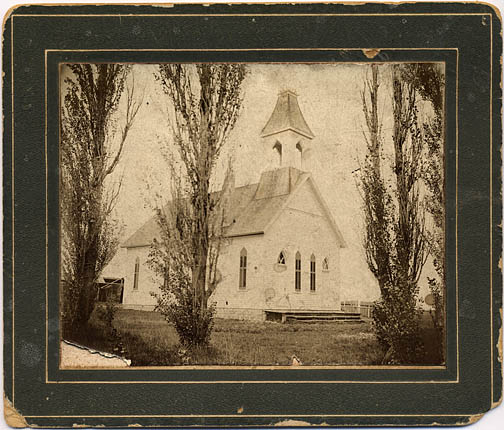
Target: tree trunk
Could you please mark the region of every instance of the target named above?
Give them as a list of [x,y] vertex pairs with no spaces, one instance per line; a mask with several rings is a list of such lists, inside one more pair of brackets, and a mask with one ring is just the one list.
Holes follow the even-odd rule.
[[[79,301],[79,319],[78,323],[80,327],[85,326],[88,322],[94,307],[94,304],[96,297],[95,279],[96,275],[95,266],[98,256],[98,239],[96,235],[91,243],[89,248],[85,254],[84,259],[84,263]],[[94,228],[91,224],[89,228]]]
[[[96,285],[97,269],[96,264],[99,258],[99,233],[101,222],[101,217],[100,213],[103,194],[101,175],[104,169],[103,162],[103,158],[99,155],[95,154],[93,162],[94,174],[95,174],[93,190],[90,194],[89,205],[89,214],[87,222],[87,231],[90,239],[87,250],[84,255],[82,279],[81,291],[79,301],[79,325],[82,327],[87,324],[93,311],[96,299]],[[101,130],[94,146],[99,153],[103,151],[105,135]]]

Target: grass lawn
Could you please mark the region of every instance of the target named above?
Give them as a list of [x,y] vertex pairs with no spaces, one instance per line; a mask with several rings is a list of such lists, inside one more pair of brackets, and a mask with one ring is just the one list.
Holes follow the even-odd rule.
[[[159,313],[121,309],[117,313],[113,324],[119,334],[127,358],[132,361],[132,366],[205,365],[291,365],[293,355],[304,365],[380,365],[383,354],[374,336],[370,323],[303,323],[299,322],[284,324],[272,322],[256,322],[222,319],[215,319],[210,348],[188,352],[180,347],[175,329],[164,320]],[[68,340],[102,351],[118,353],[117,342],[106,337],[103,324],[93,314],[88,332]]]

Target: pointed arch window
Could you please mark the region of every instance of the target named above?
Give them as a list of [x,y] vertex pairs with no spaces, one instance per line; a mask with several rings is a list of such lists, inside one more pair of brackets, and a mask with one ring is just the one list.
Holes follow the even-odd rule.
[[297,149],[296,156],[296,160],[297,164],[299,167],[300,169],[302,166],[303,156],[303,150],[302,146],[300,142],[299,141],[296,145],[296,151]]
[[240,253],[240,262],[239,283],[239,289],[246,289],[246,285],[247,265],[247,252],[245,248],[243,248]]
[[139,275],[140,261],[139,257],[137,257],[135,261],[134,277],[133,288],[134,290],[138,290]]
[[295,261],[295,291],[301,291],[301,255],[298,251],[296,254]]
[[312,254],[310,260],[310,291],[314,292],[316,289],[316,260],[314,254]]
[[326,256],[323,260],[322,265],[322,270],[324,271],[328,271],[329,269],[329,264],[328,259]]
[[281,251],[278,257],[277,263],[283,265],[287,264],[286,263],[286,259],[284,251]]

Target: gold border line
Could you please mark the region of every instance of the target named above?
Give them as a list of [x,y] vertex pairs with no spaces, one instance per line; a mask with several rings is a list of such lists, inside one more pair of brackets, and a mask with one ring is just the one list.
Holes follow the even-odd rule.
[[[424,370],[435,369],[447,369],[447,366],[304,366],[300,368],[294,368],[291,366],[137,366],[139,367],[115,368],[102,367],[98,368],[68,368],[58,369],[63,371],[68,370],[161,370],[171,369],[172,370],[201,370],[210,369],[215,370],[219,369],[228,370],[319,370],[330,369],[335,370],[358,369],[379,369],[388,370],[399,369],[403,370],[412,369]],[[95,51],[110,52],[117,51],[112,49],[80,50],[69,50],[47,49],[45,55],[47,60],[47,52],[58,52],[62,51],[81,52]],[[335,383],[343,383],[348,382],[365,383],[368,381],[301,381],[304,383],[326,383],[330,382]],[[228,383],[255,382],[257,381],[190,381],[196,383]],[[415,48],[412,50],[455,50],[458,58],[458,48]],[[123,51],[172,51],[172,49],[123,49]],[[458,382],[458,366],[459,346],[457,341],[457,381],[426,381],[434,383]],[[355,50],[359,51],[363,48],[318,48],[315,50]],[[309,48],[272,48],[275,50],[287,51],[294,50],[313,50]],[[380,383],[416,383],[424,381],[377,381]],[[252,50],[265,51],[272,49],[259,48],[261,49],[237,49],[237,51],[248,51]],[[383,50],[411,50],[408,48],[379,48]],[[261,383],[271,382],[272,383],[283,383],[292,381],[258,381]],[[68,383],[73,381],[49,381],[47,378],[45,382]],[[330,62],[298,62],[301,63],[314,63],[335,64]],[[353,64],[370,64],[364,61],[362,62],[349,62]],[[149,383],[154,381],[134,381],[138,383]],[[189,381],[171,381],[177,383],[189,383]],[[155,381],[161,383],[170,383],[170,381]],[[85,383],[95,383],[99,381],[87,381]],[[207,51],[202,49],[194,49],[194,51]],[[47,370],[47,349],[46,351],[46,372]],[[458,67],[457,69],[457,85],[458,83]],[[185,49],[178,49],[178,51],[185,51]],[[458,334],[458,321],[457,323],[457,336]],[[108,381],[114,383],[119,381]],[[78,383],[84,381],[74,381]],[[134,62],[136,65],[140,62]]]
[[[241,52],[264,51],[361,51],[371,49],[381,50],[414,51],[427,51],[454,50],[458,52],[458,47],[453,47],[435,48],[431,47],[421,48],[388,48],[384,47],[378,48],[342,48],[327,47],[323,48],[210,48],[206,49],[196,48],[131,48],[133,49],[122,48],[116,49],[112,48],[108,49],[46,49],[45,52]],[[283,63],[302,63],[306,64],[311,63],[335,64],[336,62],[287,61]],[[370,64],[373,62],[363,60],[360,62],[338,62],[336,63],[361,64]],[[261,64],[275,63],[270,61],[256,62],[244,62],[236,61],[228,63],[253,63]],[[408,61],[383,61],[379,63],[408,63]],[[425,63],[440,63],[443,61],[425,61]],[[145,64],[143,62],[136,61],[131,64]],[[159,64],[159,62],[145,62],[147,64]],[[188,64],[193,64],[196,62],[185,62]],[[213,63],[227,63],[217,61]],[[68,60],[65,64],[71,64]],[[119,62],[122,63],[129,63],[127,62]]]
[[[47,104],[48,100],[47,91],[47,55],[45,55],[44,60],[45,73],[44,79],[45,117],[44,144],[45,168],[45,177],[46,181],[45,186],[45,207],[46,227],[45,231],[46,235],[45,248],[46,248],[45,263],[46,264],[45,271],[46,280],[45,297],[45,310],[46,318],[45,331],[46,339],[45,337],[46,357],[45,376],[47,382],[48,376],[47,356],[48,352],[48,154],[48,135]],[[59,286],[58,291],[59,293]]]
[[253,417],[278,418],[306,417],[306,418],[329,417],[415,417],[471,417],[475,415],[459,414],[321,414],[319,415],[313,414],[240,414],[216,414],[215,415],[207,414],[198,415],[192,414],[162,415],[163,414],[153,415],[24,415],[25,418],[194,418],[249,418]]
[[[458,384],[459,380],[432,380],[406,381],[402,380],[394,381],[378,381],[360,380],[347,381],[315,380],[311,381],[301,380],[284,381],[278,380],[267,380],[215,381],[185,381],[181,380],[171,381],[170,380],[164,381],[160,380],[148,381],[141,381],[137,380],[131,381],[117,380],[119,381],[103,380],[91,380],[83,381],[61,380],[47,380],[45,384],[134,384],[161,384],[168,385],[172,384],[185,385],[205,385],[218,384],[222,385],[229,384],[233,384],[237,385],[242,384],[305,384],[311,384],[315,385],[319,384],[359,384],[363,385],[376,384],[444,384]],[[102,370],[100,369],[82,369],[85,370]]]
[[[11,199],[12,223],[12,294],[12,363],[12,406],[14,409],[15,395],[15,329],[14,331],[15,323],[15,218],[14,214],[15,208],[15,186],[14,169],[15,165],[14,158],[14,128],[15,124],[14,113],[14,47],[13,43],[14,37],[14,21],[12,18],[11,23],[11,93],[11,108],[12,112],[11,125],[11,142],[12,146],[11,151],[11,166],[12,170],[11,177],[11,190],[12,194]],[[47,288],[47,277],[46,279],[46,290]]]
[[[317,17],[321,16],[328,17],[366,16],[452,16],[491,16],[491,13],[477,13],[472,13],[361,13],[303,13],[295,14],[265,13],[247,13],[241,14],[231,13],[227,14],[221,13],[211,14],[213,13],[173,14],[136,14],[132,13],[128,14],[14,14],[11,16],[22,17],[72,17],[70,18],[79,17]],[[82,6],[85,4],[79,4]]]
[[491,382],[491,406],[494,402],[494,385],[493,352],[494,348],[493,323],[493,230],[493,151],[493,107],[492,105],[493,85],[493,21],[492,16],[490,16],[490,108],[489,112],[490,120],[490,143],[489,148],[490,152],[489,157],[490,169],[489,188],[490,200],[489,198],[490,238],[490,250],[489,254],[490,258],[490,328],[491,356],[490,378]]
[[[446,274],[447,260],[447,240],[446,236],[447,224],[446,220],[447,192],[446,180],[447,164],[447,131],[448,127],[447,114],[447,105],[448,107],[446,85],[447,65],[445,61],[444,66],[444,71],[445,81],[443,91],[443,112],[444,110],[442,139],[443,145],[443,169],[444,173],[443,178],[443,204],[445,209],[444,213],[443,226],[444,238],[443,243],[445,251],[443,260],[444,266],[443,276],[444,288],[444,295],[443,306],[444,316],[443,320],[444,328],[443,338],[445,347],[445,363],[447,363],[448,349],[448,324],[447,289],[448,291]],[[456,69],[456,95],[457,97],[458,74],[458,69]],[[458,100],[456,96],[455,100],[456,108],[456,113],[458,108]],[[457,353],[457,381],[458,379],[458,351]],[[457,207],[455,205],[455,215],[457,211]],[[457,122],[455,125],[455,130],[457,130]],[[456,290],[458,289],[456,277]],[[458,332],[458,322],[456,322],[457,330]],[[456,259],[455,261],[456,265],[455,267],[458,268]],[[455,191],[457,193],[457,182]],[[458,348],[458,338],[457,341],[457,350]],[[458,155],[456,152],[456,160]],[[457,60],[458,58],[458,51],[457,53]]]
[[428,365],[424,366],[403,366],[371,365],[367,366],[357,365],[319,365],[304,365],[300,366],[278,365],[175,365],[171,366],[132,366],[124,368],[120,367],[65,367],[57,369],[63,372],[67,371],[109,370],[171,370],[175,371],[196,370],[292,370],[296,371],[313,370],[359,370],[363,369],[370,370],[447,370],[447,367],[442,365],[436,366],[432,366]]
[[[14,249],[15,245],[14,236],[14,162],[14,59],[13,36],[13,24],[15,16],[37,17],[44,16],[52,17],[53,16],[74,16],[72,15],[46,15],[42,14],[38,15],[26,15],[21,14],[17,15],[12,15],[11,26],[11,59],[12,89],[11,101],[12,105],[12,186],[12,216],[13,214],[12,225],[13,230],[12,233],[13,242],[12,247],[12,284],[13,316],[12,320],[13,340],[12,344],[13,348],[12,354],[13,362],[13,373],[12,377],[13,389],[13,404],[14,402],[14,341],[14,264]],[[447,13],[445,14],[327,14],[329,16],[393,16],[397,15],[402,16],[414,16],[419,15],[432,16],[436,15],[445,16],[458,15],[462,16],[466,15],[489,16],[491,17],[491,23],[490,27],[492,27],[492,17],[490,13]],[[182,14],[175,14],[171,15],[161,14],[153,14],[152,16],[185,16],[183,17],[192,16],[249,16],[248,14],[225,14],[221,15],[205,14],[198,15]],[[324,16],[325,14],[292,14],[288,15],[274,14],[263,14],[265,15],[257,14],[249,14],[252,16]],[[109,16],[150,16],[150,15],[135,14],[123,15],[115,14]],[[457,326],[458,324],[458,292],[457,294]],[[108,15],[88,15],[93,17],[106,16]],[[491,358],[493,361],[493,346],[492,344],[491,353]],[[492,107],[493,94],[490,94],[491,106]],[[74,15],[78,17],[88,16],[80,13],[80,15]],[[458,356],[458,341],[457,343],[457,358]],[[457,64],[458,62],[458,51],[457,53]],[[458,336],[458,326],[457,328],[457,338]],[[457,374],[459,369],[457,364]],[[492,120],[491,122],[491,131],[492,129]],[[490,142],[490,146],[492,147],[492,142]],[[491,37],[493,35],[491,29]],[[457,160],[457,168],[458,166],[458,158]],[[491,320],[491,324],[493,324],[493,320]],[[414,50],[414,47],[409,49]],[[457,127],[457,134],[458,132],[458,125]],[[237,381],[240,383],[244,381]],[[492,388],[492,395],[493,393],[493,386]],[[491,68],[492,66],[492,60],[491,62]],[[457,149],[458,147],[458,141],[457,143]],[[47,332],[47,326],[46,328],[46,334]],[[456,273],[457,276],[458,269]],[[309,50],[310,48],[305,49]]]
[[[456,107],[455,118],[456,126],[455,130],[456,140],[456,146],[455,150],[456,154],[455,161],[455,179],[456,183],[455,194],[455,263],[456,303],[456,324],[457,328],[456,332],[457,354],[457,381],[459,381],[460,375],[460,369],[459,346],[460,342],[459,333],[459,273],[458,250],[458,212],[459,204],[458,206],[459,166],[459,121],[458,117],[459,113],[459,87],[458,83],[459,73],[459,53],[457,48],[456,65]],[[446,200],[445,202],[445,221],[446,219]],[[446,138],[445,140],[445,155],[446,153]],[[445,289],[447,293],[446,281],[445,279]],[[445,245],[445,259],[446,257],[446,243]],[[448,349],[448,343],[447,341],[446,353]],[[447,324],[446,323],[445,331],[447,332]],[[447,121],[446,114],[445,115],[445,121]],[[445,302],[447,302],[447,297],[445,297]],[[445,229],[445,238],[446,236],[446,227]],[[446,180],[446,172],[445,174],[445,182]]]
[[[304,366],[300,367],[284,366],[144,366],[120,368],[99,367],[95,368],[87,368],[73,367],[59,368],[60,371],[73,370],[170,370],[254,370],[358,370],[364,369],[385,370],[409,370],[413,369],[422,370],[441,369],[446,370],[448,366],[339,366]],[[136,383],[254,383],[369,383],[451,383],[459,381],[459,368],[458,320],[457,323],[457,377],[456,381],[450,380],[422,381],[297,381],[171,381],[134,381]],[[308,50],[326,50],[339,51],[343,50],[362,51],[362,48],[319,48],[315,49],[307,48],[254,48],[252,49],[236,49],[236,51],[260,51],[277,50],[281,51]],[[379,48],[383,50],[395,50],[399,51],[420,50],[455,51],[458,64],[458,48]],[[45,53],[46,65],[48,52],[114,52],[119,50],[109,49],[79,50],[70,50],[46,49]],[[122,51],[135,52],[150,51],[176,51],[172,49],[122,49]],[[52,383],[96,383],[105,381],[49,381],[48,376],[46,376],[46,381]],[[296,63],[337,64],[333,62],[308,62],[287,62]],[[370,64],[363,60],[362,62],[342,62],[353,64]],[[270,64],[275,62],[242,62],[257,64]],[[47,348],[46,350],[46,375],[48,371]],[[456,81],[458,89],[458,66],[456,72]],[[456,116],[458,116],[458,98],[456,98],[457,107]],[[192,49],[199,52],[208,50],[198,49]],[[443,63],[447,66],[445,61],[438,61],[434,63]],[[403,62],[379,62],[383,63],[405,63]],[[46,278],[46,293],[48,288],[48,282]],[[455,311],[458,317],[458,303]],[[119,381],[106,381],[112,383],[119,383]],[[142,62],[134,62],[134,64],[145,64]],[[219,51],[228,51],[224,49],[215,49]],[[187,51],[184,49],[177,49],[177,51]],[[457,144],[458,148],[458,134],[456,134]],[[47,82],[47,67],[46,69],[46,84]],[[455,287],[458,291],[458,281]],[[126,381],[128,383],[133,381]]]

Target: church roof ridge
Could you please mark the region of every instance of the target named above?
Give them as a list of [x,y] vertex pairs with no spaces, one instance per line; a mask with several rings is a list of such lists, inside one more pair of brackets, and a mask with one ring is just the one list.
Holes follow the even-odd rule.
[[[256,195],[260,181],[252,184],[248,184],[236,187],[232,190],[230,203],[232,210],[227,214],[225,224],[227,227],[226,237],[230,237],[244,235],[248,235],[254,233],[263,232],[265,226],[280,208],[290,193],[290,191],[260,199],[256,199]],[[159,228],[155,213],[147,221],[124,241],[121,245],[122,248],[129,248],[147,246],[152,242],[153,238],[159,237]],[[169,208],[172,201],[167,201],[163,208]],[[211,193],[218,195],[222,190]],[[276,169],[277,170],[288,170],[292,168]]]
[[274,109],[269,119],[261,133],[261,137],[265,137],[288,130],[294,131],[310,139],[314,138],[314,135],[306,121],[299,106],[298,99],[298,95],[292,90],[288,89],[280,92]]
[[[328,207],[314,182],[313,175],[308,172],[297,171],[295,182],[286,193],[273,193],[258,199],[256,192],[261,182],[233,188],[231,196],[231,211],[226,218],[226,237],[232,237],[245,236],[264,233],[267,228],[279,215],[288,202],[306,180],[310,178],[317,198],[321,203],[342,247],[346,246],[345,242]],[[154,238],[159,238],[159,228],[155,214],[146,222],[125,241],[121,244],[121,248],[129,248],[149,246]],[[298,169],[286,168],[290,171]],[[165,207],[169,207],[169,201]]]

